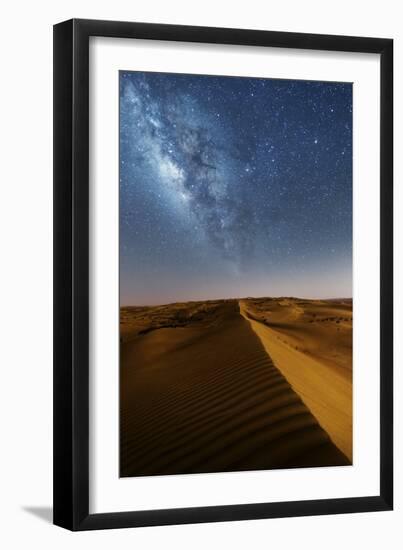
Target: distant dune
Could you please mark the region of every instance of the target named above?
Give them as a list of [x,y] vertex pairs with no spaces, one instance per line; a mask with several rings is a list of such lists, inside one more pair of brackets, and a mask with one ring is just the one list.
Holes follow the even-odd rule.
[[[348,361],[348,331],[351,339],[351,301],[344,304],[317,302],[311,308],[294,299],[286,302],[248,299],[198,302],[149,307],[121,307],[120,436],[121,441],[120,476],[135,476],[341,465],[351,464],[351,424],[340,419],[340,408],[351,412],[351,353]],[[328,343],[323,338],[332,323],[339,327],[329,334]],[[326,320],[322,321],[322,307],[327,307]],[[333,339],[332,333],[340,333],[340,342]],[[302,357],[309,361],[301,372]],[[350,381],[350,394],[345,387],[344,380]],[[312,395],[319,389],[316,403]],[[310,382],[311,373],[316,382]],[[339,398],[344,400],[339,408]]]

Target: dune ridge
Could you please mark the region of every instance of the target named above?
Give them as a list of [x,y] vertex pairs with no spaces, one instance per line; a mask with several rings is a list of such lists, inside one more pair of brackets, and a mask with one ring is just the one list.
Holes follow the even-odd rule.
[[314,466],[347,465],[350,461],[336,446],[286,378],[275,365],[249,321],[242,317],[237,299],[143,308],[122,308],[121,313],[120,422],[120,476],[157,475]]
[[339,449],[352,461],[353,457],[352,418],[353,397],[352,392],[352,326],[351,301],[319,301],[307,301],[292,299],[277,300],[257,299],[240,301],[240,313],[248,320],[275,364],[298,394]]

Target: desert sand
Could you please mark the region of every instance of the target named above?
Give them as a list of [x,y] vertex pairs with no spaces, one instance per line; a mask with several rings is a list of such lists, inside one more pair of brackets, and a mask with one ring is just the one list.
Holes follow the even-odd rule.
[[340,450],[352,461],[352,300],[302,300],[285,298],[280,300],[272,299],[241,300],[241,313],[247,318],[277,367],[286,378]]
[[[351,347],[348,343],[348,331],[351,339],[351,303],[325,305],[337,320],[322,322],[322,304],[318,302],[318,323],[308,323],[316,307],[309,313],[294,313],[294,322],[290,317],[290,310],[302,308],[301,304],[280,304],[280,300],[265,303],[250,299],[195,302],[148,307],[121,307],[120,426],[120,476],[136,476],[342,465],[351,464],[351,364]],[[329,332],[328,345],[322,338],[331,322],[339,326],[332,332],[341,334],[339,344]]]

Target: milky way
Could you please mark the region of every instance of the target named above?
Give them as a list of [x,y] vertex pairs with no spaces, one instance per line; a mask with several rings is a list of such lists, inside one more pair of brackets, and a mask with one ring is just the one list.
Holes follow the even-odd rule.
[[120,233],[121,303],[159,303],[183,299],[270,294],[315,295],[336,295],[351,295],[352,161],[352,85],[344,83],[333,83],[129,72],[120,72]]

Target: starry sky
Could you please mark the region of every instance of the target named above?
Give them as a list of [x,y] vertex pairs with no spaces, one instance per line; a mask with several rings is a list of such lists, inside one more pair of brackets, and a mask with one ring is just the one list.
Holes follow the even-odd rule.
[[120,99],[120,305],[152,305],[179,301],[252,296],[294,296],[312,298],[352,297],[352,83],[343,83],[120,71],[119,75]]

